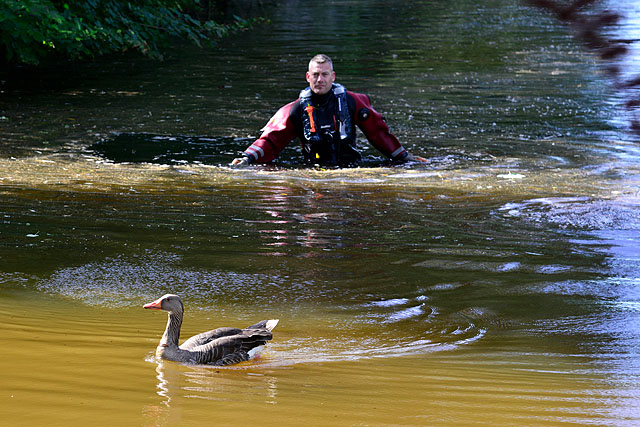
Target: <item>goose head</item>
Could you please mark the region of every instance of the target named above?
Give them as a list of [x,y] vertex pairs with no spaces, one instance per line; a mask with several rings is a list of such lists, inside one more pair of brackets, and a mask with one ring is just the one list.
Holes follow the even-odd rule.
[[170,313],[180,313],[184,312],[184,307],[182,302],[179,296],[174,294],[167,294],[154,301],[144,305],[143,308],[147,309],[168,311]]

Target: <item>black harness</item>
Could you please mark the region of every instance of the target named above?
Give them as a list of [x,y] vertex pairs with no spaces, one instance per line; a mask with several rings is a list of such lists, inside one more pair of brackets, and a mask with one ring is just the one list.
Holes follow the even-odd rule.
[[334,83],[324,102],[320,105],[314,103],[313,93],[309,87],[300,92],[300,105],[302,112],[303,142],[302,140],[303,153],[307,162],[312,164],[342,166],[350,165],[358,163],[361,157],[355,148],[355,130],[353,126],[349,110],[347,92],[344,86]]

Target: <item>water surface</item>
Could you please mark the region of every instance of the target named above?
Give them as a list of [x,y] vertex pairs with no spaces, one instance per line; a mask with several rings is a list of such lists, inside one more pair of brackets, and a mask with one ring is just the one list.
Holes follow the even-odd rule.
[[[620,95],[600,70],[601,65],[550,17],[515,1],[467,2],[370,2],[353,0],[313,4],[286,2],[270,12],[272,24],[231,37],[210,52],[182,46],[164,63],[119,59],[61,69],[38,82],[9,75],[3,84],[0,156],[0,319],[4,327],[0,414],[13,425],[166,424],[242,423],[270,425],[390,425],[635,425],[640,423],[638,333],[640,318],[638,263],[638,152],[620,105]],[[307,59],[320,50],[334,57],[339,81],[352,90],[368,92],[394,132],[412,152],[430,159],[425,165],[390,166],[362,139],[365,167],[346,170],[311,170],[300,167],[298,148],[292,143],[275,166],[231,169],[225,165],[254,138],[272,113],[302,89]],[[187,305],[183,337],[222,325],[244,326],[264,318],[281,318],[262,361],[225,368],[197,367],[155,360],[153,352],[166,321],[163,313],[144,311],[141,306],[167,292],[179,293]],[[634,29],[632,6],[614,4],[631,18],[610,31]]]

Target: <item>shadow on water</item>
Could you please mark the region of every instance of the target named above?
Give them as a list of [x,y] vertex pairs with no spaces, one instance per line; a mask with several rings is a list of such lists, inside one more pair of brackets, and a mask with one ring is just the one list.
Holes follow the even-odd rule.
[[208,165],[227,164],[232,156],[237,156],[254,140],[246,138],[220,137],[209,137],[158,135],[139,133],[122,133],[102,140],[88,147],[89,151],[93,152],[109,161],[120,163],[147,163],[173,165],[190,164],[203,164]]
[[[228,165],[233,158],[241,156],[244,149],[253,142],[254,138],[202,136],[174,135],[159,135],[144,133],[119,133],[103,139],[87,147],[86,151],[102,158],[107,161],[119,163],[145,163],[165,165]],[[303,161],[302,153],[298,142],[293,142],[280,155],[272,164],[289,168],[309,167]],[[463,153],[448,153],[435,155],[433,161],[442,164],[453,165],[461,162],[478,161],[478,154],[472,155],[467,155]],[[362,146],[361,150],[368,154],[361,163],[361,167],[377,167],[392,166],[391,162],[367,146]],[[490,160],[492,156],[486,155],[484,160]]]

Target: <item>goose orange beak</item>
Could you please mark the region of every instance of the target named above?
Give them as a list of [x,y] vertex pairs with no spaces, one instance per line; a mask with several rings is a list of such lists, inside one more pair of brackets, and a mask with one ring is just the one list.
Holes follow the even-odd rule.
[[159,300],[152,302],[144,305],[143,308],[148,309],[161,310],[161,301]]

